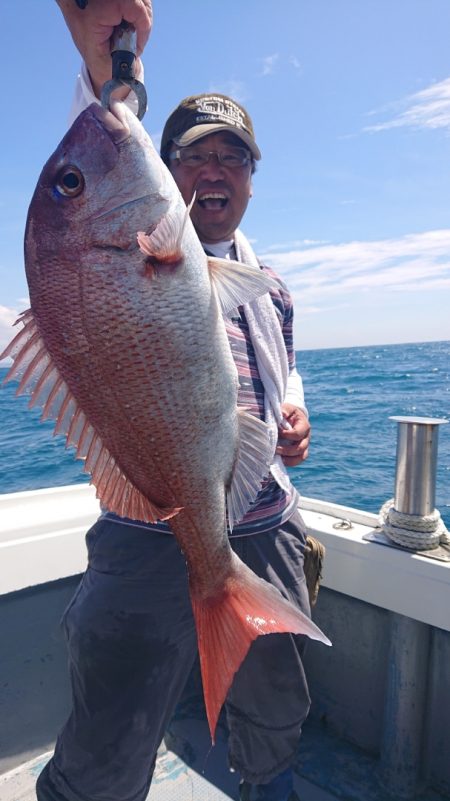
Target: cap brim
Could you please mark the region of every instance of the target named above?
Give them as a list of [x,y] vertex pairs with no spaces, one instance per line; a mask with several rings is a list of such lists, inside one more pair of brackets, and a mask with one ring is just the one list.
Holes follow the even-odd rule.
[[223,131],[230,132],[242,140],[250,150],[255,160],[261,160],[261,154],[253,138],[247,133],[241,129],[228,125],[218,123],[216,124],[203,124],[195,126],[191,128],[180,136],[173,139],[174,143],[181,147],[187,146],[212,133]]

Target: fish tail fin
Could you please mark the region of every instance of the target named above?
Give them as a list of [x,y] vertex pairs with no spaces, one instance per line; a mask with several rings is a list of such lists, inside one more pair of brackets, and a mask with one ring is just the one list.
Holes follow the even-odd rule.
[[256,575],[236,557],[237,568],[227,581],[224,589],[219,596],[213,599],[200,600],[193,595],[192,602],[197,631],[204,697],[208,722],[213,744],[215,737],[215,731],[219,715],[234,676],[245,657],[253,640],[262,634],[286,632],[305,635],[329,645],[330,641],[308,617],[284,598],[277,589]]

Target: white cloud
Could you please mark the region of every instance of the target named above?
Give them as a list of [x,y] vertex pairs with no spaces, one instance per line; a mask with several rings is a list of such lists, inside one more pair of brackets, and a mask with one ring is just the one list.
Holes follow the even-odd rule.
[[274,53],[262,59],[262,70],[261,75],[263,76],[271,74],[274,72],[275,66],[279,58],[279,53]]
[[293,298],[295,308],[294,331],[296,348],[345,347],[395,342],[412,342],[450,339],[450,329],[448,311],[450,300],[450,228],[406,235],[391,239],[343,242],[335,244],[327,243],[309,247],[295,247],[287,251],[267,249],[265,253],[257,252],[262,262],[272,266],[285,280]]
[[296,70],[301,71],[302,71],[302,67],[301,63],[297,57],[295,56],[291,56],[289,60],[289,62]]
[[391,119],[365,127],[364,132],[377,132],[394,128],[407,127],[426,129],[450,129],[450,77],[441,81],[433,84],[427,88],[409,96],[402,100],[378,111],[371,112],[371,115],[377,115],[385,111],[391,111]]
[[399,238],[373,241],[356,241],[338,244],[327,244],[309,247],[305,249],[292,249],[287,252],[274,252],[269,247],[266,254],[260,258],[275,268],[285,279],[293,295],[301,299],[301,305],[320,306],[334,298],[339,299],[350,293],[362,294],[379,290],[381,293],[405,291],[409,293],[450,289],[450,228],[415,234],[410,234]]
[[266,248],[267,251],[282,251],[291,250],[297,248],[308,247],[327,244],[327,240],[302,239],[304,240],[294,240],[290,242],[276,243],[271,245]]

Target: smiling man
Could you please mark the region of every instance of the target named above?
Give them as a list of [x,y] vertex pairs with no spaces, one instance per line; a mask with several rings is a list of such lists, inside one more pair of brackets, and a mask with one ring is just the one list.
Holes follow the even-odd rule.
[[[196,658],[197,642],[189,597],[184,559],[167,523],[143,524],[105,511],[87,535],[89,569],[64,617],[71,667],[73,712],[58,737],[54,756],[38,778],[37,801],[146,801],[158,748]],[[301,380],[295,368],[292,300],[286,287],[270,268],[260,264],[239,226],[250,199],[256,162],[261,159],[250,116],[238,102],[218,93],[187,96],[169,116],[162,135],[161,152],[187,204],[195,197],[190,216],[205,250],[211,255],[240,260],[268,272],[276,282],[262,313],[258,304],[238,308],[225,324],[239,380],[238,404],[272,425],[278,433],[277,458],[254,503],[230,535],[231,545],[243,561],[307,614],[311,613],[303,566],[307,533],[298,509],[298,495],[282,465],[299,465],[307,456],[310,433]],[[252,645],[233,682],[226,704],[230,766],[240,774],[240,801],[296,801],[292,769],[310,702],[302,661],[304,638],[287,634],[260,636]],[[151,7],[150,0],[90,0],[86,14],[71,0],[57,0],[85,62],[78,80],[74,115],[96,100],[106,71],[108,38],[122,17],[134,23],[143,48],[150,29]]]
[[252,177],[255,161],[260,159],[261,155],[254,138],[252,123],[246,111],[232,99],[218,94],[204,94],[189,97],[182,101],[166,122],[161,141],[161,156],[171,170],[185,202],[189,203],[196,191],[196,200],[191,211],[191,217],[200,239],[205,245],[232,240],[244,214],[252,192]]

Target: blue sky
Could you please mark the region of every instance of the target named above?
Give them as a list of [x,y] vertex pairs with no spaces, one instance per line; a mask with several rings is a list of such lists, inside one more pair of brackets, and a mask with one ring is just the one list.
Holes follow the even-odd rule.
[[[242,226],[258,254],[283,275],[295,298],[296,349],[450,339],[450,228],[449,205],[450,167],[450,3],[446,0],[271,0],[154,0],[154,30],[144,55],[149,108],[143,123],[157,143],[166,117],[182,97],[196,92],[216,90],[232,95],[245,104],[252,116],[263,159],[254,178],[254,194]],[[3,4],[2,13],[10,70],[3,74],[2,124],[0,128],[0,346],[11,339],[11,325],[18,311],[26,306],[27,291],[22,252],[26,211],[41,168],[63,135],[80,60],[54,0],[25,0]]]

